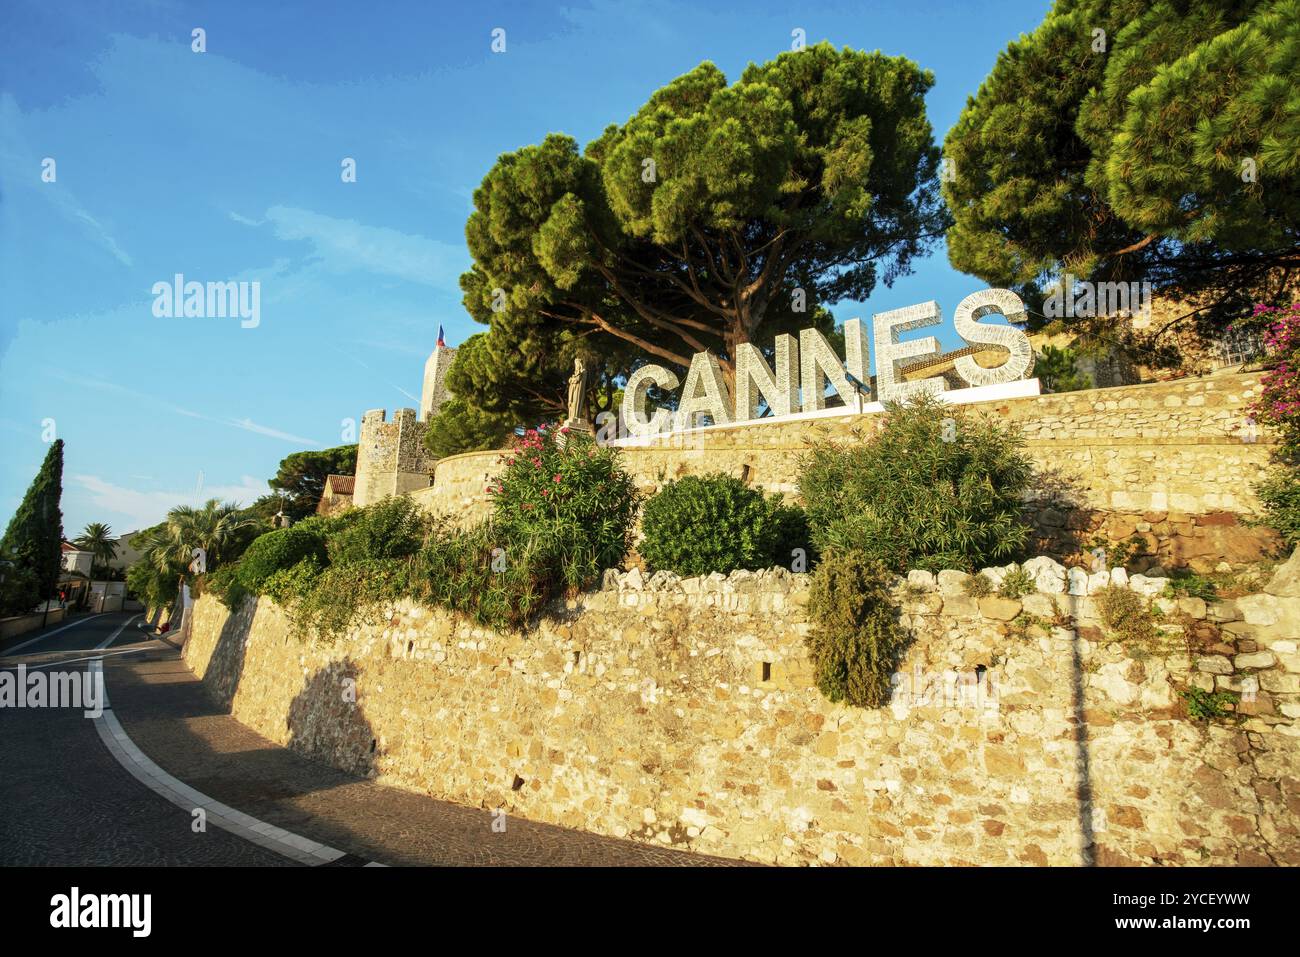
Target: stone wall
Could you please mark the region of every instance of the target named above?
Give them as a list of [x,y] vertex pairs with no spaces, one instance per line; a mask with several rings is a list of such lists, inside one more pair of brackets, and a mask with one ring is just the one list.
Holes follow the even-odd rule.
[[[1259,392],[1258,374],[1234,374],[982,403],[970,408],[1017,424],[1025,432],[1027,452],[1042,476],[1027,511],[1038,532],[1037,547],[1064,556],[1088,546],[1096,537],[1119,542],[1138,535],[1144,546],[1135,568],[1189,566],[1207,572],[1221,562],[1245,563],[1280,546],[1272,532],[1245,524],[1260,509],[1251,487],[1267,464],[1272,437],[1247,425],[1249,405]],[[652,493],[666,481],[688,475],[723,471],[770,491],[796,496],[800,460],[811,442],[828,439],[850,443],[878,426],[880,415],[871,413],[758,423],[702,430],[624,449],[625,464],[643,492]],[[486,487],[499,468],[499,451],[450,456],[436,463],[432,487],[413,493],[424,509],[468,521],[485,517],[491,509]]]
[[[777,570],[700,578],[606,572],[604,587],[563,604],[530,634],[501,634],[411,603],[387,609],[334,644],[299,643],[282,611],[267,599],[251,600],[234,616],[208,595],[200,599],[184,657],[220,703],[265,736],[357,773],[446,799],[591,831],[764,862],[844,864],[1300,864],[1300,653],[1300,560],[1297,556],[1261,594],[1223,602],[1157,599],[1166,612],[1160,647],[1127,649],[1103,632],[1094,616],[1095,592],[1112,577],[1071,575],[1047,558],[1025,563],[1039,590],[1020,599],[969,597],[963,574],[914,572],[894,590],[913,641],[901,668],[892,706],[868,711],[829,703],[814,687],[803,639],[808,632],[806,578]],[[1245,692],[1238,716],[1205,724],[1187,718],[1179,691],[1191,685]],[[1135,575],[1128,586],[1154,594],[1164,583]]]

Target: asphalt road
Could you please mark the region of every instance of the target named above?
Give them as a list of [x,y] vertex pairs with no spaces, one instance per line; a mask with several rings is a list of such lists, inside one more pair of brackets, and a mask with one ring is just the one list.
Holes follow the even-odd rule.
[[[191,816],[146,788],[114,759],[81,708],[0,708],[0,865],[287,865],[295,862],[216,828],[197,836],[191,829]],[[67,628],[48,628],[44,638],[0,659],[0,669],[14,673],[18,662],[50,672],[87,669],[87,661],[72,661],[94,655],[132,615],[119,613],[78,619]],[[106,649],[159,644],[140,640],[140,634],[129,624]]]
[[[504,823],[487,810],[463,806],[354,777],[264,739],[215,706],[172,644],[137,630],[138,615],[117,613],[77,618],[0,651],[0,670],[18,676],[18,666],[69,675],[101,659],[111,709],[97,722],[80,707],[0,707],[0,865],[163,866],[248,865],[258,866],[479,865],[725,866],[740,863],[513,818]],[[206,829],[194,829],[194,809],[201,804],[213,811]],[[302,856],[313,848],[323,860]]]

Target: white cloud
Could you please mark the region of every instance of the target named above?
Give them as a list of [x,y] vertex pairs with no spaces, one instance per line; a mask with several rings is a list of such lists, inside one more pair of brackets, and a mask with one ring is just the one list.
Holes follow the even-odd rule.
[[227,424],[259,434],[299,444],[307,444],[318,448],[322,446],[321,442],[308,438],[298,436],[258,424],[247,418],[237,420],[228,420]]
[[233,501],[241,505],[251,504],[256,498],[270,491],[266,483],[247,476],[241,477],[241,484],[209,486],[178,491],[142,491],[115,484],[95,475],[75,474],[72,479],[90,494],[92,504],[103,511],[125,516],[142,527],[156,524],[164,518],[168,510],[178,505],[201,506],[207,499],[216,498],[222,501]]
[[109,252],[117,261],[128,267],[134,266],[132,258],[117,242],[109,230],[76,200],[70,188],[57,178],[54,183],[46,183],[41,180],[42,163],[45,158],[30,148],[22,131],[22,114],[12,94],[0,94],[0,171],[4,171],[6,182],[24,184],[35,189],[64,216],[80,226],[91,239]]
[[[461,247],[386,227],[368,226],[352,220],[332,217],[299,208],[276,206],[267,210],[264,222],[270,223],[277,238],[288,241],[306,241],[311,243],[316,257],[326,268],[339,272],[362,270],[432,286],[455,285],[468,263],[466,251]],[[253,227],[263,224],[231,212],[230,219]]]

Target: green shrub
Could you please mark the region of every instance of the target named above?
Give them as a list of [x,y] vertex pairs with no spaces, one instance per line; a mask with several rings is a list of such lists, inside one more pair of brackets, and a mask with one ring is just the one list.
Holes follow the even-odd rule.
[[263,582],[262,593],[270,597],[292,614],[296,605],[308,597],[314,588],[325,567],[316,556],[312,555],[303,559],[291,567],[277,570]]
[[999,596],[1011,599],[1018,599],[1036,590],[1036,584],[1033,578],[1022,568],[1016,568],[1005,575],[998,589]]
[[325,540],[326,526],[309,520],[287,528],[277,529],[260,536],[249,545],[237,565],[239,582],[248,591],[259,594],[263,593],[265,581],[278,571],[288,569],[307,558],[314,558],[322,565],[328,561]]
[[1142,596],[1126,587],[1112,584],[1106,586],[1093,596],[1101,621],[1114,637],[1123,643],[1144,650],[1151,650],[1160,634],[1156,626],[1148,605]]
[[884,425],[877,434],[853,445],[819,444],[805,459],[800,480],[801,497],[806,504],[814,544],[820,551],[860,549],[891,571],[959,569],[969,571],[1017,557],[1029,539],[1029,530],[1022,517],[1022,499],[1033,475],[1017,430],[922,394],[905,404],[888,403]]
[[1166,598],[1191,597],[1197,597],[1209,602],[1217,600],[1218,596],[1218,584],[1212,579],[1188,570],[1175,570],[1166,584],[1163,594]]
[[211,573],[203,576],[203,590],[211,593],[217,597],[225,607],[233,611],[239,609],[250,593],[239,581],[238,562],[227,562]]
[[747,486],[739,480],[719,473],[702,477],[690,476],[668,483],[647,501],[642,518],[644,538],[637,548],[651,570],[667,569],[681,575],[698,575],[742,569],[756,569],[788,564],[794,548],[807,548],[807,526],[802,510],[783,504],[781,496],[765,497],[762,491]]
[[976,573],[969,576],[963,584],[963,589],[966,595],[976,598],[981,598],[991,595],[995,589],[990,578],[980,573]]
[[36,574],[32,569],[11,561],[4,561],[0,573],[3,578],[0,582],[0,617],[26,614],[40,603],[40,586]]
[[382,560],[408,557],[416,553],[422,545],[429,521],[413,500],[405,496],[394,496],[366,507],[348,510],[347,519],[336,523],[334,527],[325,529],[330,564],[344,564],[372,560]]
[[411,580],[414,596],[425,603],[443,607],[465,614],[477,622],[497,628],[517,628],[523,626],[561,590],[564,582],[559,570],[562,557],[539,536],[517,545],[510,543],[493,522],[484,522],[464,532],[439,527],[432,530],[423,547],[413,560]]
[[859,552],[831,552],[818,565],[812,576],[809,598],[809,612],[813,627],[806,641],[814,664],[817,686],[830,701],[844,701],[859,707],[877,707],[889,702],[893,680],[906,645],[907,635],[897,622],[897,610],[889,597],[886,568]]
[[1262,523],[1277,530],[1289,547],[1300,543],[1300,470],[1293,465],[1285,464],[1273,467],[1263,481],[1254,487],[1263,509]]
[[533,555],[544,551],[556,561],[555,570],[566,590],[573,593],[593,583],[605,569],[619,566],[627,553],[638,503],[634,482],[623,467],[619,450],[598,446],[591,437],[561,429],[540,428],[528,431],[505,457],[505,469],[489,488],[494,500],[494,530],[508,552]]
[[1239,696],[1231,692],[1208,692],[1194,686],[1180,692],[1180,696],[1184,699],[1189,716],[1194,720],[1207,721],[1226,717],[1232,713],[1239,700]]
[[1081,356],[1078,350],[1069,347],[1059,348],[1046,344],[1035,362],[1034,373],[1040,380],[1047,391],[1054,393],[1091,389],[1093,385],[1091,377],[1079,371],[1078,365]]
[[291,607],[291,618],[300,635],[308,633],[330,642],[363,622],[379,623],[387,619],[392,603],[410,595],[410,559],[367,559],[317,570],[310,567],[312,563],[309,558],[293,569],[272,578],[287,593],[298,594]]

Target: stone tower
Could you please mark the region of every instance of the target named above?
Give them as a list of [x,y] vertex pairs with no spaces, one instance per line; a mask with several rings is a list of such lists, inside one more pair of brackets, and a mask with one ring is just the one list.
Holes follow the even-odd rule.
[[426,361],[424,371],[420,412],[422,420],[426,421],[435,414],[449,396],[445,386],[446,373],[456,355],[456,349],[445,346],[440,341]]
[[440,330],[439,342],[425,363],[420,409],[397,409],[391,422],[386,420],[387,411],[380,409],[367,411],[362,418],[358,449],[353,505],[359,507],[393,496],[428,487],[431,483],[436,459],[428,452],[424,442],[425,424],[448,397],[444,380],[456,351],[443,343]]

